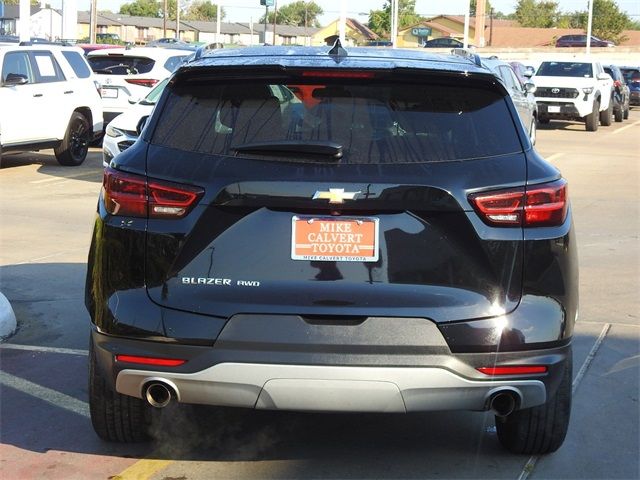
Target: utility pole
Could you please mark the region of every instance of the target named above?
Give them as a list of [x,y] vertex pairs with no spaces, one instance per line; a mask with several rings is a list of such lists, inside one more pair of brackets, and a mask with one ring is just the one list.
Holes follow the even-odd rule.
[[344,46],[346,42],[346,0],[341,0],[340,10],[339,33],[339,38],[342,45]]
[[167,18],[168,0],[164,0],[163,7],[163,38],[167,38]]
[[218,48],[219,44],[221,44],[220,40],[221,20],[221,8],[219,0],[216,4],[216,47],[214,48]]
[[392,48],[397,48],[397,40],[399,25],[399,0],[393,0],[392,3],[392,43]]
[[474,40],[475,46],[481,48],[485,46],[485,38],[484,34],[485,24],[486,0],[477,0],[476,6],[475,27],[475,31]]
[[97,0],[91,0],[90,15],[90,43],[94,44],[96,43],[97,23]]
[[590,56],[591,50],[591,36],[592,32],[593,10],[593,0],[588,0],[588,18],[587,33],[586,50],[586,54]]
[[176,32],[175,36],[176,40],[180,40],[180,0],[176,0]]
[[465,12],[464,33],[463,44],[463,48],[466,49],[468,48],[469,27],[470,19],[470,0],[468,0]]
[[277,0],[274,3],[274,10],[273,29],[273,44],[275,47],[276,43],[276,31],[277,11]]

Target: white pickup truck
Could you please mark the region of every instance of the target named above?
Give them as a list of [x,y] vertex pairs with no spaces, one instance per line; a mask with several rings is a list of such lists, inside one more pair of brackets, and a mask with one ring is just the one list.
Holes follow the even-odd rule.
[[574,120],[585,121],[586,131],[597,131],[600,122],[604,127],[612,124],[612,110],[613,80],[604,70],[601,64],[595,61],[545,61],[540,66],[533,79],[536,88],[535,95],[540,123],[547,123],[551,120]]

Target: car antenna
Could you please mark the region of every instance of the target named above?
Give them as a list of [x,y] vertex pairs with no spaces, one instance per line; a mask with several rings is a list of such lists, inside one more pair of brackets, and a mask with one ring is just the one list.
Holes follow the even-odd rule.
[[333,46],[329,51],[328,54],[339,58],[348,56],[348,55],[347,51],[343,48],[339,38],[337,38]]

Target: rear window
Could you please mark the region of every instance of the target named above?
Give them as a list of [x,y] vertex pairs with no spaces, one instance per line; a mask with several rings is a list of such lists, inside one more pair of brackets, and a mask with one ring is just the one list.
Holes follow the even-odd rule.
[[152,59],[145,57],[118,55],[98,55],[88,57],[89,64],[94,72],[99,74],[126,75],[142,74],[150,72],[156,62]]
[[63,55],[70,65],[78,78],[87,78],[91,76],[91,71],[83,57],[79,52],[69,51],[62,51]]
[[627,82],[640,80],[640,69],[623,69],[622,72]]
[[[504,99],[499,93],[486,89],[422,83],[376,83],[340,81],[329,82],[324,78],[318,81],[282,83],[236,82],[232,84],[179,84],[172,87],[152,138],[152,143],[173,148],[207,154],[248,156],[247,151],[237,152],[234,147],[265,142],[301,145],[309,143],[329,142],[342,148],[341,163],[359,164],[432,162],[492,156],[517,152],[522,150],[514,123]],[[306,155],[294,153],[281,158],[304,161]],[[279,155],[264,155],[272,160]]]
[[577,77],[593,78],[592,63],[555,62],[543,62],[540,67],[536,75],[541,76]]
[[173,56],[168,58],[164,64],[164,68],[171,72],[172,72],[179,66],[183,63],[186,57],[186,55],[184,56]]

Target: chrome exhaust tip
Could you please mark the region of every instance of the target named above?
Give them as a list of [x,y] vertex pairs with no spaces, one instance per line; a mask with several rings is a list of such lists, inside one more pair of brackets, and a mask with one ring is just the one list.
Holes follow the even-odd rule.
[[161,382],[150,382],[145,388],[145,393],[144,395],[148,403],[155,408],[163,408],[167,406],[175,395],[171,387]]

